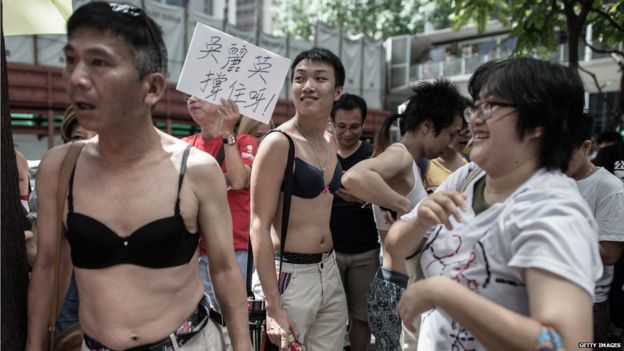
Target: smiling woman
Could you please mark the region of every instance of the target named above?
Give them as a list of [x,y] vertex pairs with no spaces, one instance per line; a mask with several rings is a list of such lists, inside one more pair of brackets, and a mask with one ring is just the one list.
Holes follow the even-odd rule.
[[542,350],[574,349],[580,341],[592,340],[591,321],[594,284],[601,271],[600,257],[594,235],[598,228],[590,210],[580,196],[573,182],[562,173],[567,169],[573,146],[572,136],[581,118],[584,100],[583,86],[578,74],[560,65],[528,58],[520,58],[486,63],[477,70],[469,81],[469,91],[477,103],[465,116],[473,137],[472,164],[462,167],[448,178],[433,194],[391,228],[388,239],[391,252],[403,252],[424,245],[420,262],[425,279],[410,286],[403,295],[399,308],[400,314],[412,329],[415,315],[431,309],[421,321],[418,350],[466,349],[485,350],[533,349]]

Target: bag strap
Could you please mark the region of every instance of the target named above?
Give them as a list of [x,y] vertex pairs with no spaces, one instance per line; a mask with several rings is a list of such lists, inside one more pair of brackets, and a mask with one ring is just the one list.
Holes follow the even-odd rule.
[[468,173],[460,185],[460,186],[457,191],[460,192],[465,192],[469,184],[480,175],[481,175],[483,171],[476,163],[472,163],[469,167],[469,169]]
[[[278,132],[284,135],[287,139],[289,143],[288,157],[283,179],[282,182],[283,196],[282,217],[280,241],[280,274],[282,267],[282,261],[287,233],[288,227],[291,200],[293,189],[293,167],[295,150],[294,149],[294,143],[291,137],[286,133],[280,130],[275,129],[267,133]],[[248,253],[247,268],[246,287],[248,296],[253,297],[254,296],[251,285],[251,281],[253,272],[253,253],[251,241],[251,237],[248,240]]]
[[283,180],[283,202],[281,226],[280,245],[280,261],[279,272],[281,273],[286,240],[288,228],[290,209],[293,187],[293,174],[294,152],[294,143],[291,137],[285,132],[277,130],[279,132],[283,134],[288,139],[289,145],[288,157]]
[[73,142],[70,146],[60,168],[57,189],[57,224],[55,248],[55,261],[53,281],[53,295],[48,332],[50,336],[48,341],[49,345],[48,350],[54,350],[54,338],[56,327],[56,322],[59,311],[59,302],[60,288],[59,283],[60,277],[60,267],[61,237],[64,233],[63,220],[63,215],[67,191],[69,186],[70,175],[74,168],[80,153],[85,144],[84,142]]
[[224,144],[221,144],[221,146],[215,158],[220,166],[223,166],[223,164],[225,157],[224,148]]

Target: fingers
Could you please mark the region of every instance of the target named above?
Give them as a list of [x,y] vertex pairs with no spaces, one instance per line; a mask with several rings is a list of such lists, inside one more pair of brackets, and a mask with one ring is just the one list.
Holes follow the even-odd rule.
[[239,118],[240,116],[238,106],[234,101],[230,99],[226,100],[225,99],[221,99],[221,103],[218,108],[218,112],[224,116],[224,117],[231,118]]
[[295,340],[300,340],[300,333],[297,327],[291,318],[290,323],[290,330],[291,332],[294,336]]
[[462,222],[462,217],[460,211],[465,211],[466,209],[465,195],[457,192],[440,192],[432,195],[423,202],[419,209],[419,219],[426,224],[442,224],[449,230],[454,229],[450,221],[450,217],[453,216],[457,222]]

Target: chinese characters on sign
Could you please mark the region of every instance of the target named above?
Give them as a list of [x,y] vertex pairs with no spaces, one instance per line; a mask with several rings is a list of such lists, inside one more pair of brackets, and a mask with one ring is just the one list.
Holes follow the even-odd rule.
[[198,23],[195,29],[178,83],[177,90],[203,99],[212,103],[219,104],[221,98],[234,100],[238,105],[240,112],[244,115],[266,123],[271,117],[286,75],[290,65],[290,60],[203,24]]

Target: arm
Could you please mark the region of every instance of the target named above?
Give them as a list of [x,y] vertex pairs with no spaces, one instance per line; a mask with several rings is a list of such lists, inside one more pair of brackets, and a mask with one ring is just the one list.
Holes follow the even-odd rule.
[[[37,173],[37,200],[38,218],[37,255],[33,264],[31,277],[28,292],[28,330],[26,350],[44,350],[48,335],[47,330],[53,294],[53,280],[56,250],[55,246],[57,231],[58,212],[64,209],[58,209],[56,199],[58,176],[61,164],[67,151],[67,144],[51,150],[44,156]],[[61,241],[66,245],[66,238],[62,236]],[[68,255],[61,260],[70,259]],[[62,253],[67,254],[67,249]]]
[[343,176],[341,180],[344,188],[352,195],[364,201],[369,202],[404,213],[410,211],[410,203],[408,199],[392,189],[386,182],[407,169],[411,170],[411,163],[413,162],[410,155],[402,149],[398,147],[390,147],[376,157],[361,161],[349,169]]
[[29,195],[30,191],[29,186],[28,162],[26,158],[19,150],[15,149],[16,156],[16,160],[18,172],[19,184],[19,193],[20,197]]
[[[237,143],[232,145],[224,144],[224,161],[227,168],[225,175],[228,185],[235,190],[239,190],[249,186],[251,167],[243,162],[238,147]],[[231,100],[222,100],[217,112],[221,120],[221,130],[224,135],[229,135],[234,133],[234,129],[241,117],[236,103]]]
[[459,222],[461,222],[460,210],[466,207],[465,195],[460,193],[454,192],[439,191],[426,198],[406,216],[412,217],[412,212],[416,212],[416,217],[406,221],[402,220],[397,221],[393,224],[388,233],[385,242],[385,247],[392,256],[403,258],[407,257],[415,253],[419,248],[427,230],[431,227],[438,224],[443,224],[449,229],[453,229],[449,219],[452,215]]
[[207,245],[210,274],[217,299],[224,314],[232,341],[234,350],[251,350],[249,333],[245,289],[239,267],[235,257],[232,236],[232,224],[231,217],[227,202],[225,182],[220,169],[216,162],[212,161],[207,165],[194,168],[191,173],[194,193],[197,197],[199,202],[199,223],[203,237]]
[[286,138],[278,133],[272,133],[265,138],[260,148],[252,170],[251,183],[251,223],[250,234],[257,273],[260,281],[265,299],[267,315],[267,332],[270,339],[274,344],[279,345],[283,338],[291,331],[299,338],[298,331],[282,305],[277,283],[271,235],[271,226],[280,205],[280,187],[286,165],[288,152],[288,142]]
[[598,237],[599,243],[600,256],[604,265],[614,265],[621,256],[624,249],[624,228],[621,223],[621,215],[624,211],[624,192],[620,181],[616,179],[614,184],[610,184],[610,190],[613,194],[605,197],[601,199],[595,211],[595,217],[599,227],[599,233]]
[[621,256],[624,249],[624,242],[618,241],[600,241],[599,244],[600,254],[602,261],[604,265],[614,265],[618,261]]
[[[540,269],[525,269],[524,273],[530,304],[528,317],[509,310],[474,292],[447,277],[434,277],[414,283],[403,293],[399,307],[400,316],[405,320],[412,320],[419,313],[434,307],[441,308],[473,335],[489,350],[536,350],[538,335],[542,327],[550,327],[561,336],[565,349],[576,349],[579,342],[592,340],[592,301],[590,296],[580,287],[567,280]],[[414,328],[410,324],[406,323],[407,328]]]

